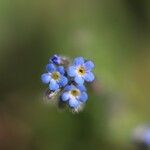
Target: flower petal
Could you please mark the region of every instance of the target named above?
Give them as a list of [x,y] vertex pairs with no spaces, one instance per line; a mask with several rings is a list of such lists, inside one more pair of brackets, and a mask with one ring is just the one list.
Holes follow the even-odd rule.
[[87,71],[88,70],[92,70],[94,67],[94,63],[92,61],[88,61],[84,63],[84,65]]
[[58,66],[57,70],[59,70],[57,71],[61,73],[60,74],[64,75],[65,71],[64,72],[64,67],[62,66]]
[[74,77],[76,74],[76,68],[74,66],[70,66],[67,71],[67,72],[70,77]]
[[78,101],[75,99],[70,99],[69,102],[69,106],[73,108],[77,108],[80,104],[79,101]]
[[74,79],[77,84],[82,85],[83,85],[84,81],[84,79],[82,77],[76,76],[75,79]]
[[46,69],[49,73],[50,72],[56,71],[56,68],[54,64],[51,63],[46,65]]
[[60,84],[63,88],[68,82],[68,80],[65,76],[61,76]]
[[85,76],[84,77],[85,81],[90,82],[92,82],[95,78],[93,73],[91,72],[87,72]]
[[73,64],[76,66],[83,64],[84,64],[84,58],[82,57],[78,57],[74,59]]
[[82,93],[82,91],[86,91],[87,90],[85,86],[83,85],[78,85],[77,87]]
[[85,102],[87,101],[88,97],[88,96],[86,92],[82,92],[81,96],[80,97],[80,101],[84,103]]
[[62,101],[67,101],[68,100],[70,95],[69,94],[68,92],[64,92],[61,97]]
[[76,86],[73,85],[67,85],[64,89],[65,91],[69,91],[71,90]]
[[54,80],[53,79],[50,81],[49,88],[50,90],[54,90],[54,91],[58,89],[59,89],[59,87],[58,83]]
[[41,78],[42,82],[46,84],[50,82],[51,78],[51,76],[47,73],[43,74],[42,73]]

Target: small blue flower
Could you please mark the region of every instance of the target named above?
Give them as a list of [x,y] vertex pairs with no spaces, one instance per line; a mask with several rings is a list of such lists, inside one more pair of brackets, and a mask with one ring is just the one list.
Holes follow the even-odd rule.
[[134,129],[133,132],[133,140],[137,143],[142,143],[147,146],[150,147],[150,128],[149,124],[145,124],[140,126],[139,126]]
[[61,56],[60,56],[56,54],[54,55],[50,58],[50,62],[54,64],[58,65],[62,64],[62,60]]
[[49,73],[46,73],[42,74],[41,79],[43,83],[48,84],[49,84],[49,89],[53,91],[55,91],[62,87],[63,87],[68,83],[68,79],[64,76],[65,73],[64,68],[63,66],[59,66],[57,67],[53,64],[51,63],[47,65],[46,68],[48,72]]
[[83,81],[92,82],[94,79],[95,78],[93,73],[91,72],[94,67],[94,63],[91,61],[85,61],[83,57],[78,57],[74,59],[73,65],[72,65],[68,68],[67,72],[70,77],[74,77],[75,82],[78,84],[82,84],[85,82]]
[[143,138],[143,142],[148,145],[150,146],[150,128],[148,129],[147,130],[144,135]]
[[88,98],[88,96],[86,92],[86,88],[83,86],[81,86],[77,85],[79,86],[69,85],[65,87],[64,92],[61,96],[62,101],[67,102],[70,107],[74,109],[78,109],[76,108],[80,107],[80,105],[86,102]]

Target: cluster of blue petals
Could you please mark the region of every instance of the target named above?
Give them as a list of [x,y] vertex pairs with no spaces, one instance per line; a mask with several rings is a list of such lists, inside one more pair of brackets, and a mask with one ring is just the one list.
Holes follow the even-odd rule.
[[[54,91],[59,89],[59,88],[63,87],[68,83],[68,79],[64,76],[65,71],[63,66],[55,66],[54,64],[50,63],[46,66],[47,73],[42,74],[41,78],[43,83],[48,84],[49,84],[49,89]],[[58,76],[56,79],[55,75]]]
[[[63,93],[61,99],[63,100],[61,101],[67,102],[70,107],[73,108],[79,108],[82,104],[86,102],[88,98],[88,96],[86,92],[86,88],[82,85],[83,86],[76,85],[78,86],[73,85],[69,85],[67,86],[66,86]],[[71,92],[75,92],[73,91],[78,92],[77,95],[76,95]]]
[[65,66],[65,62],[63,65],[63,59],[62,57],[58,55],[55,55],[50,58],[49,62],[46,66],[46,70],[47,72],[41,75],[41,79],[43,83],[48,84],[49,90],[54,92],[59,90],[61,94],[59,100],[63,102],[72,109],[77,109],[87,102],[88,96],[86,88],[84,84],[86,82],[90,82],[94,81],[95,78],[93,72],[92,74],[93,67],[94,69],[94,64],[92,61],[88,60],[89,61],[86,60],[82,57],[78,57],[73,60],[73,63],[68,66]]
[[[74,59],[73,63],[68,69],[68,74],[70,77],[74,77],[75,82],[78,84],[82,84],[85,82],[83,81],[92,82],[94,80],[94,76],[92,72],[91,72],[94,67],[94,63],[91,61],[85,61],[83,57],[78,57]],[[80,68],[84,70],[82,71],[86,72],[84,73],[83,74],[78,71]]]

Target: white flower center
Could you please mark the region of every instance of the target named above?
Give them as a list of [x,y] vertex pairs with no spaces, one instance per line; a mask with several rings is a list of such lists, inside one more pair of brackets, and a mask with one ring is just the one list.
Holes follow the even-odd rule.
[[82,76],[85,75],[86,71],[84,67],[82,66],[81,66],[77,68],[77,73]]
[[80,95],[80,91],[78,89],[74,89],[70,91],[71,95],[75,97]]
[[51,75],[54,80],[58,80],[60,77],[60,73],[58,72],[53,72],[52,75]]

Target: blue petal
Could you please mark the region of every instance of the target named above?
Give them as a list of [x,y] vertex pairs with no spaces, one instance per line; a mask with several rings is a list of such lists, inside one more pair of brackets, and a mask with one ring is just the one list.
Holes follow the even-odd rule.
[[63,66],[59,66],[57,69],[59,73],[60,71],[60,74],[64,75],[65,71],[64,72],[64,67]]
[[75,99],[70,99],[69,102],[69,106],[73,108],[77,108],[80,104],[79,101],[78,101]]
[[92,82],[95,78],[92,72],[87,72],[85,76],[84,77],[85,81],[90,82]]
[[84,64],[84,58],[82,57],[78,57],[74,59],[73,63],[75,66],[79,65]]
[[60,81],[60,85],[64,87],[68,82],[68,79],[64,76],[62,76]]
[[92,61],[88,61],[84,63],[84,65],[87,71],[88,70],[92,70],[94,67],[94,63]]
[[75,88],[75,86],[73,85],[69,85],[64,88],[65,91],[69,91]]
[[62,99],[62,101],[67,101],[68,100],[70,96],[68,92],[64,92],[66,93],[63,93],[61,97]]
[[74,77],[76,74],[76,68],[74,66],[70,66],[67,71],[67,72],[70,77]]
[[51,78],[51,76],[47,73],[43,74],[42,73],[41,78],[42,82],[46,84],[50,82]]
[[54,90],[54,91],[58,89],[59,89],[59,87],[58,83],[54,80],[53,79],[50,81],[49,88],[50,90]]
[[75,79],[74,79],[77,84],[82,85],[83,85],[84,81],[84,79],[82,77],[76,76]]
[[85,102],[87,101],[88,97],[87,93],[85,92],[83,92],[80,97],[80,101],[84,103]]
[[82,91],[86,91],[87,90],[85,86],[83,85],[78,85],[77,87],[82,93]]
[[47,71],[50,72],[56,71],[56,69],[55,65],[50,63],[51,64],[47,64],[46,67]]

